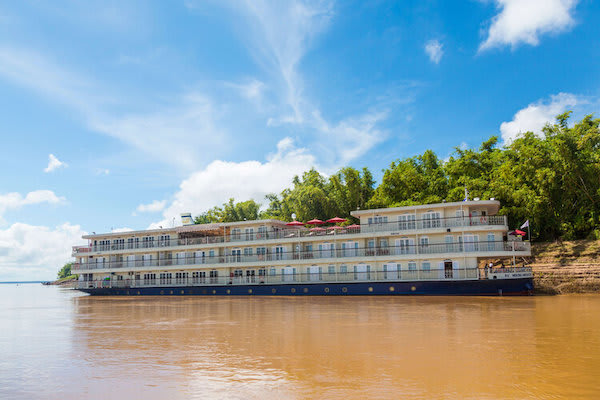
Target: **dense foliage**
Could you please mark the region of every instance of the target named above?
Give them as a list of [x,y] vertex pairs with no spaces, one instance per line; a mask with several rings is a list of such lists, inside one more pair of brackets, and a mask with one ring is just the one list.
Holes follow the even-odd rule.
[[349,217],[350,211],[360,208],[376,208],[463,200],[466,188],[471,199],[478,197],[482,199],[496,198],[503,204],[500,213],[508,216],[511,227],[518,227],[525,219],[530,219],[532,237],[538,239],[551,239],[600,238],[600,119],[594,119],[590,114],[569,128],[569,112],[556,117],[556,123],[546,125],[541,136],[528,132],[520,135],[512,142],[502,147],[498,147],[498,138],[494,136],[482,143],[479,149],[456,149],[447,161],[438,158],[434,151],[428,150],[421,155],[392,162],[383,172],[382,182],[376,187],[371,173],[366,167],[359,171],[351,167],[345,167],[332,176],[326,177],[313,169],[294,179],[291,187],[278,194],[269,194],[266,198],[268,205],[263,212],[254,200],[237,203],[232,199],[221,207],[214,207],[196,218],[196,223],[221,222],[267,218],[290,220],[293,212],[301,222],[315,218],[324,219],[335,215]]
[[60,279],[65,278],[71,276],[71,268],[73,263],[66,263],[59,271],[57,275],[57,278]]

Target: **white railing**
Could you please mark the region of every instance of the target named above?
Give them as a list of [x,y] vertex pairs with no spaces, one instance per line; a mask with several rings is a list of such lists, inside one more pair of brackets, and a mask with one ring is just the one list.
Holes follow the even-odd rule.
[[[324,237],[365,233],[373,233],[392,232],[397,233],[449,228],[498,225],[506,226],[506,216],[479,216],[477,217],[456,217],[432,219],[421,219],[409,221],[400,221],[383,223],[363,224],[358,228],[351,228],[341,227],[340,229],[312,232],[306,228],[270,230],[265,232],[253,232],[235,233],[223,236],[211,236],[187,239],[163,239],[159,240],[93,245],[88,248],[95,252],[105,251],[169,247],[232,242],[241,242],[271,240],[304,237]],[[73,255],[82,252],[89,252],[83,245],[73,249]]]
[[129,279],[117,280],[113,279],[84,281],[78,281],[78,288],[117,288],[195,286],[278,284],[319,283],[352,282],[376,282],[409,281],[448,280],[475,280],[480,278],[479,269],[475,268],[467,269],[445,269],[378,271],[356,271],[328,273],[291,273],[269,274],[254,276],[242,276],[238,277],[228,276],[193,278],[188,276],[183,278],[165,277],[149,279]]
[[530,252],[530,242],[522,242],[488,241],[488,242],[444,243],[359,248],[300,251],[289,253],[271,253],[256,255],[245,255],[239,254],[215,256],[197,256],[193,253],[186,254],[186,257],[159,259],[155,259],[107,261],[94,263],[74,263],[72,267],[73,271],[84,270],[157,267],[179,265],[201,265],[206,264],[211,265],[245,263],[252,263],[256,264],[295,260],[323,260],[367,257],[416,255],[421,254],[432,255],[437,254],[476,253],[484,255],[489,253],[508,252]]

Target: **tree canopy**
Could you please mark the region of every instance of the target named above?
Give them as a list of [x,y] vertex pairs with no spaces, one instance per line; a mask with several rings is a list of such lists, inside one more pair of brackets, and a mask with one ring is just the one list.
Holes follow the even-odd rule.
[[383,170],[382,181],[376,188],[372,173],[366,167],[361,170],[346,166],[328,178],[313,168],[294,178],[290,187],[277,194],[273,193],[266,196],[267,205],[261,212],[261,205],[252,200],[237,203],[233,199],[219,207],[215,207],[196,217],[196,223],[221,222],[270,218],[290,220],[293,213],[302,221],[318,218],[325,219],[335,215],[351,219],[350,212],[359,208],[378,208],[463,200],[466,188],[471,199],[477,197],[484,199],[495,198],[501,202],[500,214],[507,215],[511,226],[516,227],[527,219],[531,220],[532,238],[545,240],[554,239],[600,238],[600,120],[589,115],[569,127],[570,111],[556,117],[555,123],[545,125],[540,136],[530,132],[523,133],[511,142],[500,147],[497,136],[492,136],[476,149],[465,149],[457,147],[447,160],[442,160],[430,149],[420,155],[392,161],[389,167]]
[[73,264],[71,261],[70,263],[66,263],[59,271],[57,275],[57,278],[60,279],[68,277],[72,275],[71,273],[71,269]]

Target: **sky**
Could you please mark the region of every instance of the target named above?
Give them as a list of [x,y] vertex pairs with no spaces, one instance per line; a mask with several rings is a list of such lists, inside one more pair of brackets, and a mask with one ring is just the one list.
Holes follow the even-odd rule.
[[494,134],[507,144],[521,131],[538,131],[558,114],[570,109],[575,119],[600,110],[600,5],[590,0],[523,0],[315,1],[251,0],[95,1],[58,0],[0,2],[0,252],[0,281],[51,279],[70,257],[71,245],[85,244],[82,234],[178,225],[182,211],[198,214],[233,197],[239,201],[253,199],[266,206],[265,194],[288,188],[293,177],[312,167],[327,175],[344,166],[368,167],[378,180],[392,161],[432,150],[445,159],[458,147],[475,147]]

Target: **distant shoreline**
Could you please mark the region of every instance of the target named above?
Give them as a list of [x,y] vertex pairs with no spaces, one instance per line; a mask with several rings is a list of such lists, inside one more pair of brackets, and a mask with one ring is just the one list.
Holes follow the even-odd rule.
[[0,284],[28,284],[43,283],[47,281],[0,281]]

